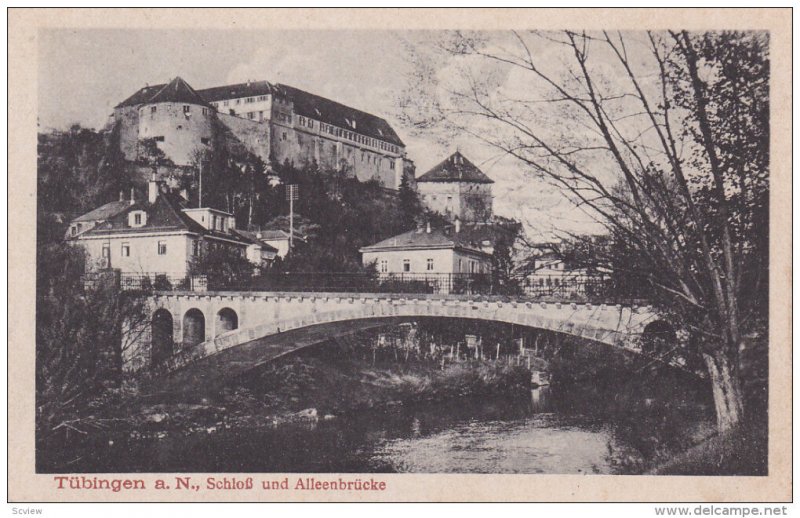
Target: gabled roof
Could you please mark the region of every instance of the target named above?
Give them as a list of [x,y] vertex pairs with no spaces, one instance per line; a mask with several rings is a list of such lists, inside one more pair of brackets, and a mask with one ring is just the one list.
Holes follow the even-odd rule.
[[325,98],[287,85],[277,84],[276,88],[278,95],[283,95],[293,102],[295,113],[364,135],[385,141],[400,146],[405,145],[387,121],[379,117]]
[[[253,244],[251,240],[234,232],[225,232],[207,229],[183,212],[188,206],[186,200],[171,192],[161,191],[153,204],[140,200],[132,204],[126,202],[126,208],[105,219],[105,222],[80,235],[81,238],[111,234],[135,234],[151,232],[167,232],[186,231],[208,237],[212,237],[234,241],[244,244]],[[144,226],[132,228],[128,224],[128,213],[139,209],[147,213]]]
[[131,106],[140,104],[168,102],[183,103],[199,105],[209,107],[207,101],[184,80],[179,77],[175,77],[170,83],[151,87],[142,88],[133,95],[118,105],[117,107]]
[[103,221],[123,211],[131,205],[129,200],[123,200],[121,201],[116,201],[108,203],[76,218],[71,221],[73,222],[96,221]]
[[274,87],[268,81],[251,81],[251,82],[215,87],[198,90],[198,93],[205,99],[210,102],[215,102],[220,100],[240,98],[272,94]]
[[483,183],[490,184],[495,182],[483,173],[480,169],[471,162],[457,150],[454,154],[435,166],[423,175],[415,179],[417,183],[424,182],[462,182]]

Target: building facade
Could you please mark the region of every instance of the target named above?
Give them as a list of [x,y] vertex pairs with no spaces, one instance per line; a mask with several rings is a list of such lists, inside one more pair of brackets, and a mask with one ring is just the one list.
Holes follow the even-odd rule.
[[491,270],[492,246],[490,242],[474,241],[472,232],[462,232],[459,222],[442,228],[432,228],[429,224],[425,227],[413,230],[360,249],[364,266],[374,265],[381,280],[398,279],[404,281],[418,281],[430,284],[434,292],[448,292],[459,291],[459,285],[463,285],[463,281],[489,275]]
[[452,221],[457,218],[464,222],[490,221],[493,216],[492,180],[458,151],[416,179],[417,189],[420,199],[430,210],[440,213]]
[[142,200],[132,199],[112,202],[74,220],[70,224],[67,237],[69,241],[84,248],[87,254],[87,272],[114,269],[127,278],[163,276],[170,280],[187,278],[193,265],[207,249],[229,248],[246,257],[249,248],[256,244],[235,231],[235,218],[230,214],[210,208],[189,208],[186,200],[168,190],[163,182],[153,179],[148,184],[148,199]]
[[361,181],[376,180],[388,188],[398,189],[404,171],[410,167],[404,144],[390,125],[382,118],[286,85],[255,81],[200,90],[195,90],[180,77],[167,84],[144,87],[114,108],[113,123],[119,135],[120,148],[128,160],[136,160],[141,155],[141,142],[150,138],[176,166],[189,166],[197,150],[204,150],[223,137],[265,161],[290,162],[300,166],[316,163],[325,169],[345,169]]

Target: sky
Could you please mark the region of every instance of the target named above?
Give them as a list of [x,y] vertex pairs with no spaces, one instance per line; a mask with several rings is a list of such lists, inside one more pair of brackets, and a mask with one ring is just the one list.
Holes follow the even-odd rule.
[[525,224],[530,240],[551,240],[553,231],[583,229],[589,221],[588,217],[570,204],[558,191],[531,176],[520,163],[468,135],[442,137],[436,128],[416,130],[406,126],[399,115],[398,100],[407,88],[412,69],[407,43],[416,39],[414,33],[382,31],[297,31],[201,30],[91,30],[48,29],[39,34],[38,118],[40,129],[63,128],[75,123],[99,129],[105,125],[115,106],[143,86],[164,83],[179,75],[197,89],[245,81],[249,79],[285,83],[383,117],[389,121],[406,144],[408,157],[415,161],[419,176],[458,149],[494,180],[495,213],[520,220]]

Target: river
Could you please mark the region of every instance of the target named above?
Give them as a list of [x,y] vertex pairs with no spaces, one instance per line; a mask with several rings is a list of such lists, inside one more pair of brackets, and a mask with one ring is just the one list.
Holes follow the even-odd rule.
[[[236,429],[211,430],[186,436],[179,434],[143,439],[126,435],[101,437],[83,450],[66,470],[78,472],[352,472],[622,474],[639,472],[648,459],[642,446],[655,432],[649,419],[627,419],[624,427],[586,398],[583,390],[562,390],[556,395],[548,386],[531,390],[529,397],[460,399],[446,402],[368,411],[358,414],[251,431]],[[706,420],[705,413],[695,414],[680,427],[696,426]],[[642,423],[639,429],[630,423]]]

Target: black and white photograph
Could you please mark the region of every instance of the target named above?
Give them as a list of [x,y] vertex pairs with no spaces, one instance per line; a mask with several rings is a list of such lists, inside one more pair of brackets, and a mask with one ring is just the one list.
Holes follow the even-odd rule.
[[383,474],[655,475],[720,477],[768,477],[770,472],[770,342],[771,224],[771,92],[773,35],[766,29],[739,30],[708,20],[707,29],[618,29],[609,17],[606,29],[584,29],[564,18],[563,29],[408,29],[45,27],[36,32],[36,108],[35,329],[35,474],[46,475],[52,493],[137,490],[137,474],[169,474],[170,489],[251,490],[264,494],[320,489],[371,490]]

